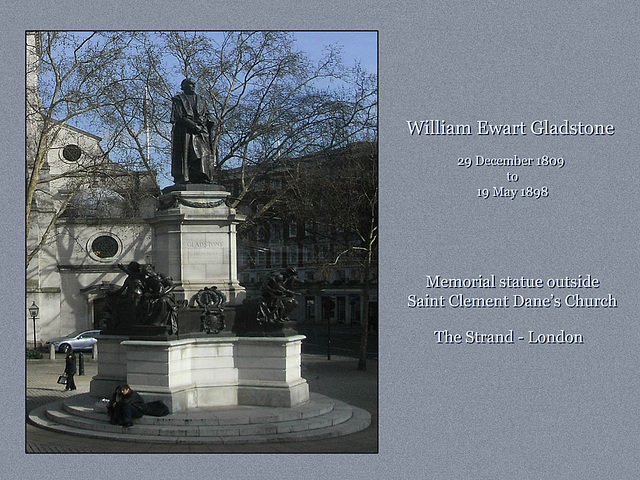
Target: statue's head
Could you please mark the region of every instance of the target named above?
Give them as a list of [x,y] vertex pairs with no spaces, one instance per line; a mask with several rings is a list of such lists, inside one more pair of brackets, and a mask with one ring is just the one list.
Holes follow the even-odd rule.
[[184,92],[189,94],[195,92],[196,83],[194,79],[189,78],[185,78],[181,83],[181,88]]

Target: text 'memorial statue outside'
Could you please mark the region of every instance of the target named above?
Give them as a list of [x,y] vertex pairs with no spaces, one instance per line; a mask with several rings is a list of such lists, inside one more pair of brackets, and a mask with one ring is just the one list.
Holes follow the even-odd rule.
[[205,101],[202,97],[195,93],[196,81],[186,77],[181,84],[182,93],[177,94],[172,100],[171,122],[173,126],[172,131],[172,166],[171,173],[176,185],[191,183],[212,183],[214,173],[213,158],[210,141],[213,122]]

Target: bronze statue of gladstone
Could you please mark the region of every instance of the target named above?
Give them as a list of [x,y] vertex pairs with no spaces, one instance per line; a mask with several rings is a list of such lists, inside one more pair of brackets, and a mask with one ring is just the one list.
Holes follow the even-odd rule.
[[173,126],[172,131],[172,167],[171,171],[175,184],[196,183],[212,183],[214,171],[210,140],[213,122],[205,101],[202,97],[195,93],[195,81],[186,77],[181,84],[182,93],[177,94],[172,100],[171,122]]

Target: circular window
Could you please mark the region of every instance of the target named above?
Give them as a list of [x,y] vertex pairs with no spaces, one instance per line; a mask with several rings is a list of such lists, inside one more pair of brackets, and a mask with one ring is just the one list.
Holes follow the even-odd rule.
[[94,239],[91,245],[91,250],[94,255],[100,258],[109,258],[113,257],[117,254],[119,246],[117,241],[113,237],[105,235],[101,235]]
[[79,160],[82,154],[82,150],[78,145],[74,144],[69,144],[64,147],[62,153],[64,159],[70,162],[75,162]]

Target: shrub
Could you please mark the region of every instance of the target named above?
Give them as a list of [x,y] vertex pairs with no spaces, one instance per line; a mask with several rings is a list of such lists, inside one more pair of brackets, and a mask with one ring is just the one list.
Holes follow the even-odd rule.
[[26,352],[26,358],[29,359],[42,359],[43,357],[42,353],[32,349],[27,349]]

